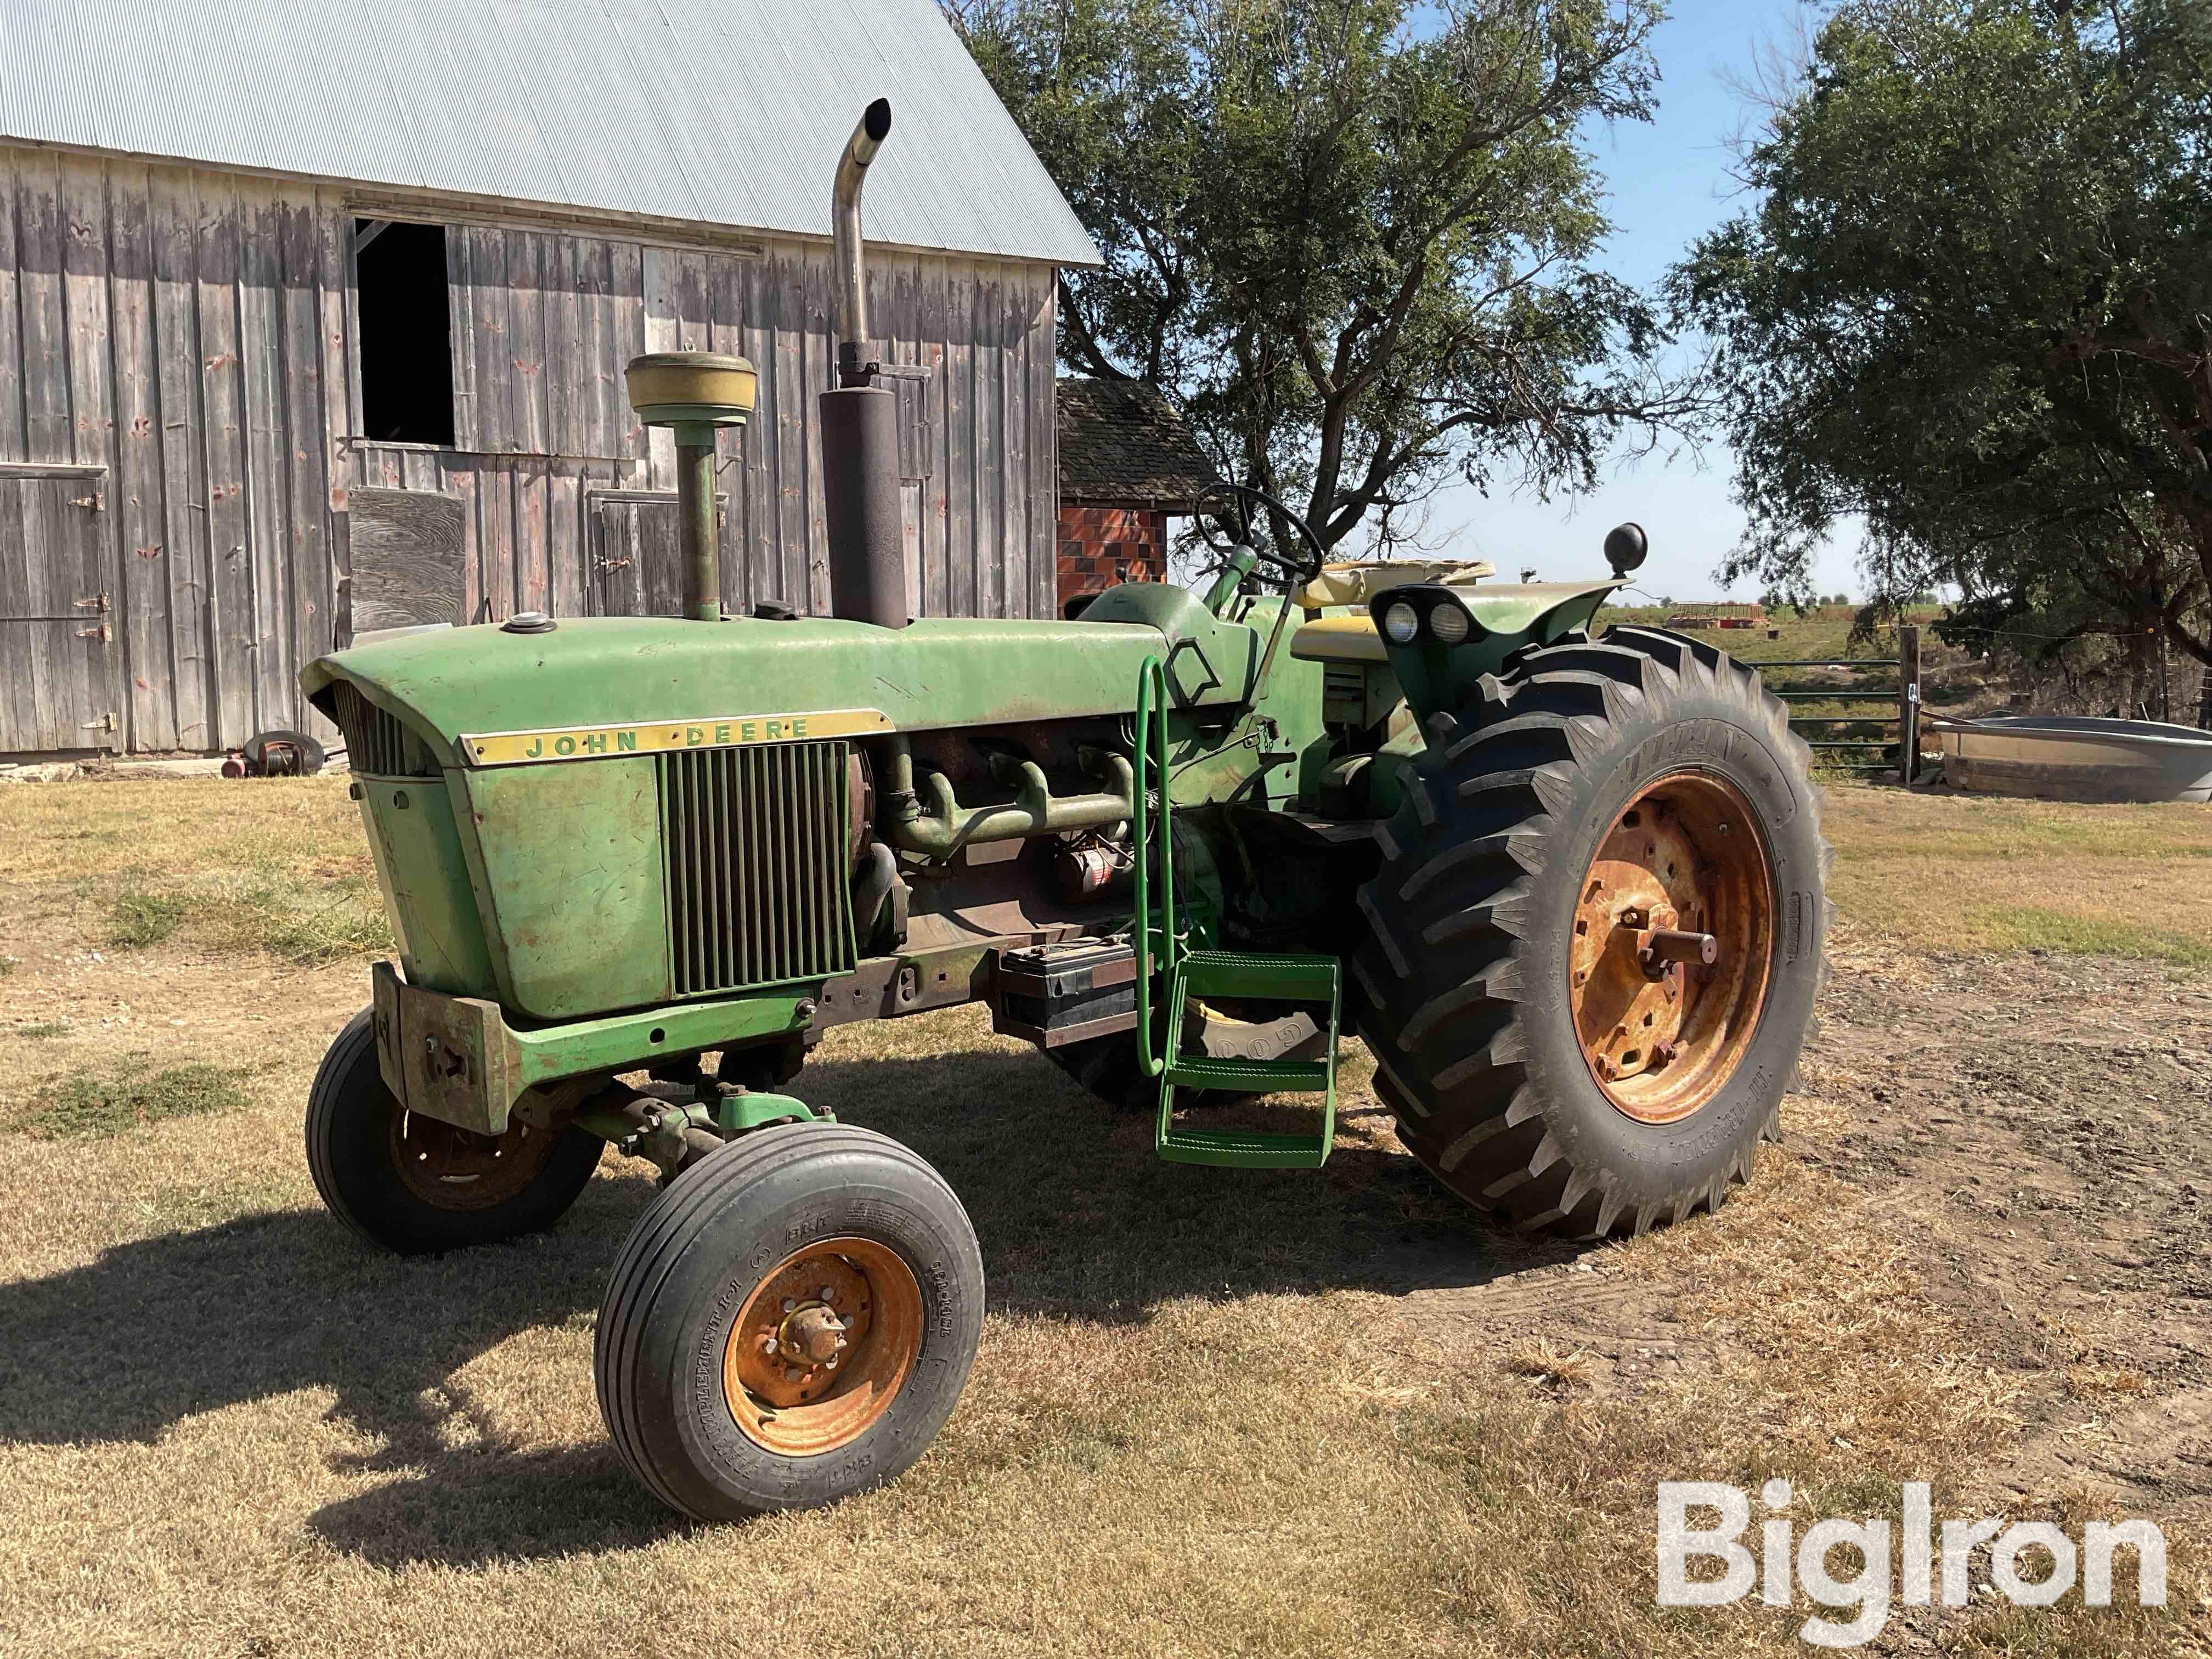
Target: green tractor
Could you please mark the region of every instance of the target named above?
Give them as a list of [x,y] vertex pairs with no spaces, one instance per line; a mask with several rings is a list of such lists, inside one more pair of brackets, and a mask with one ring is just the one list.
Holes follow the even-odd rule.
[[[839,386],[821,394],[833,614],[723,617],[711,514],[714,427],[745,417],[753,378],[742,360],[678,353],[635,362],[632,401],[678,441],[690,575],[684,617],[544,618],[376,638],[311,664],[305,690],[342,730],[399,952],[320,1065],[306,1122],[313,1177],[334,1214],[397,1252],[453,1251],[554,1224],[611,1145],[658,1165],[664,1188],[621,1249],[596,1328],[596,1383],[612,1443],[641,1482],[683,1513],[710,1521],[827,1502],[897,1475],[945,1424],[971,1369],[985,1304],[979,1245],[958,1198],[913,1151],[780,1092],[829,1027],[977,1001],[1098,1097],[1153,1115],[1158,1154],[1178,1163],[1301,1170],[1330,1155],[1340,1033],[1361,1038],[1405,1144],[1447,1188],[1522,1230],[1596,1237],[1682,1219],[1749,1176],[1809,1027],[1822,957],[1824,848],[1805,749],[1753,672],[1700,641],[1591,621],[1645,552],[1635,526],[1607,537],[1610,580],[1493,585],[1485,564],[1329,564],[1286,508],[1238,489],[1199,503],[1224,565],[1206,592],[1139,582],[1106,591],[1073,622],[908,617],[896,483],[894,397],[864,356],[860,188],[890,115],[871,105],[836,172]],[[1305,1133],[1226,1128],[1221,1101],[1303,1091],[1314,1103]],[[1271,516],[1292,538],[1235,540],[1238,524]]]

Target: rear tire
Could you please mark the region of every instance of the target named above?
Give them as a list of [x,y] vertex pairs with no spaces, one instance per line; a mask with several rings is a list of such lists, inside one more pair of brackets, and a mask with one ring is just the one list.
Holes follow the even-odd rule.
[[[1778,1133],[1779,1103],[1811,1026],[1821,974],[1826,854],[1808,750],[1754,673],[1711,646],[1653,629],[1613,629],[1599,641],[1529,652],[1456,718],[1443,717],[1381,842],[1384,862],[1360,890],[1365,936],[1352,957],[1359,1022],[1408,1148],[1456,1195],[1500,1213],[1521,1231],[1601,1236],[1680,1219],[1749,1178],[1761,1136]],[[1616,1060],[1644,1060],[1636,1051],[1592,1046],[1583,998],[1595,954],[1622,946],[1611,933],[1589,939],[1590,895],[1601,848],[1611,856],[1626,817],[1641,799],[1667,809],[1669,792],[1747,805],[1766,874],[1764,901],[1748,876],[1701,927],[1728,939],[1751,972],[1707,1023],[1735,1023],[1686,1064],[1679,1091],[1656,1071],[1607,1081]],[[1754,869],[1741,834],[1719,841],[1737,813],[1711,805],[1701,822],[1707,846],[1728,845]],[[1684,969],[1685,1047],[1716,972]]]
[[950,1416],[974,1364],[984,1305],[984,1272],[971,1223],[951,1188],[921,1158],[888,1137],[848,1126],[819,1123],[759,1130],[686,1170],[641,1218],[618,1255],[601,1310],[595,1342],[595,1376],[602,1413],[617,1452],[640,1481],[676,1510],[709,1522],[826,1504],[891,1480],[917,1461]]
[[605,1151],[605,1142],[576,1128],[548,1133],[515,1121],[501,1137],[476,1135],[405,1111],[383,1082],[370,1009],[349,1021],[325,1053],[311,1089],[305,1125],[306,1152],[313,1183],[330,1212],[366,1240],[402,1255],[432,1254],[494,1243],[552,1226],[578,1198]]

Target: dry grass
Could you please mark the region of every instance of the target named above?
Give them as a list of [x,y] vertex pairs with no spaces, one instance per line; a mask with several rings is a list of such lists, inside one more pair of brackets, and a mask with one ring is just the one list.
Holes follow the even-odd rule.
[[[362,1248],[319,1210],[296,1148],[305,1085],[324,1043],[363,994],[359,962],[306,968],[210,940],[190,916],[165,940],[113,952],[100,889],[178,893],[263,854],[296,879],[330,883],[363,867],[341,782],[52,786],[0,793],[0,835],[26,853],[0,887],[0,951],[22,963],[0,987],[0,1117],[68,1085],[211,1066],[239,1097],[211,1115],[138,1120],[104,1139],[0,1138],[0,1650],[49,1654],[441,1656],[768,1652],[802,1643],[809,1654],[1309,1653],[1350,1656],[1793,1653],[1805,1607],[1665,1612],[1653,1606],[1653,1486],[1659,1479],[1792,1480],[1797,1516],[1893,1512],[1899,1479],[1934,1478],[1941,1506],[2018,1440],[2013,1389],[1954,1303],[1932,1295],[1914,1248],[1845,1184],[1770,1147],[1756,1182],[1716,1218],[1604,1250],[1526,1244],[1438,1199],[1348,1069],[1339,1151],[1322,1176],[1188,1170],[1154,1160],[1146,1125],[1110,1119],[972,1009],[834,1033],[796,1092],[908,1141],[946,1173],[977,1221],[993,1296],[976,1375],[939,1446],[897,1486],[821,1511],[722,1530],[678,1526],[629,1481],[607,1447],[591,1395],[589,1351],[606,1264],[652,1188],[613,1159],[555,1234],[466,1256],[403,1263]],[[2175,1620],[2069,1611],[1960,1617],[1942,1632],[1955,1650],[2072,1656],[2169,1653],[2191,1638],[2207,1583],[2190,1534],[2175,1531]],[[1544,1299],[1595,1291],[1632,1297],[1658,1334],[1599,1352],[1547,1330]],[[1831,813],[1847,909],[1883,886],[1860,849],[1887,835],[1873,795],[1845,791]],[[1910,884],[1925,860],[1965,860],[2007,895],[2020,860],[1948,848],[1942,824],[1877,855]],[[1792,1101],[1787,1121],[1803,1135],[1834,1128],[1820,1103]],[[2082,1362],[2072,1387],[2124,1396],[2125,1379]],[[1534,1315],[1487,1312],[1524,1286]],[[1881,811],[1954,808],[1887,794]]]
[[1824,822],[1838,850],[1831,892],[1855,935],[1872,934],[1908,949],[1996,952],[2028,950],[2144,957],[2193,968],[2212,964],[2212,811],[2201,805],[2095,805],[1990,798],[1909,794],[1893,788],[1844,785],[1828,789]]
[[1540,1337],[1529,1339],[1516,1346],[1504,1358],[1506,1370],[1560,1389],[1589,1386],[1595,1375],[1591,1357],[1579,1349],[1565,1352],[1550,1340]]
[[65,922],[95,948],[135,951],[173,941],[204,953],[270,957],[290,963],[337,961],[394,948],[358,817],[341,778],[224,782],[205,779],[21,787],[0,793],[0,830],[18,857],[10,873],[11,897],[40,916]]

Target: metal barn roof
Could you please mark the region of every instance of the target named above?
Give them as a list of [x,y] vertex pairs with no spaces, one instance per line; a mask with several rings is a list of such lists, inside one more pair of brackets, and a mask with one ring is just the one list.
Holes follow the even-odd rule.
[[890,97],[895,131],[871,175],[866,210],[870,240],[1081,265],[1098,262],[1091,239],[932,0],[0,0],[0,137],[591,211],[660,216],[757,231],[828,234],[830,182],[836,155],[869,98]]

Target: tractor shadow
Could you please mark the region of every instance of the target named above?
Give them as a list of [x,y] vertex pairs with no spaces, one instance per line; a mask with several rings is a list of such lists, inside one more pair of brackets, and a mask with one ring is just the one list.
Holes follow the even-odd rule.
[[[1040,1055],[980,1050],[919,1060],[833,1061],[808,1067],[791,1091],[845,1121],[879,1130],[914,1147],[943,1174],[966,1206],[981,1241],[993,1309],[1120,1322],[1143,1321],[1152,1306],[1168,1300],[1355,1290],[1386,1294],[1470,1287],[1577,1255],[1575,1245],[1519,1238],[1448,1195],[1410,1157],[1355,1135],[1367,1117],[1340,1109],[1340,1143],[1322,1170],[1255,1170],[1165,1164],[1154,1154],[1152,1115],[1120,1113],[1091,1098]],[[1295,1096],[1259,1109],[1274,1129],[1297,1130],[1313,1121],[1307,1099]],[[1203,1109],[1200,1122],[1253,1108]]]
[[[0,1443],[152,1443],[183,1419],[309,1388],[334,1393],[330,1415],[368,1447],[337,1460],[343,1472],[404,1474],[311,1515],[308,1528],[336,1548],[385,1568],[425,1561],[455,1565],[635,1548],[686,1528],[632,1481],[605,1441],[548,1451],[509,1443],[456,1376],[477,1357],[519,1334],[544,1328],[589,1328],[613,1255],[653,1193],[647,1181],[599,1179],[554,1232],[482,1250],[405,1261],[372,1249],[319,1211],[267,1213],[113,1246],[84,1267],[0,1286]],[[791,1087],[812,1104],[907,1142],[943,1171],[968,1208],[981,1242],[994,1309],[1133,1323],[1165,1301],[1358,1289],[1389,1294],[1474,1285],[1574,1255],[1572,1246],[1521,1241],[1457,1206],[1402,1154],[1341,1146],[1322,1171],[1251,1171],[1164,1165],[1153,1156],[1150,1121],[1116,1115],[1081,1092],[1040,1056],[975,1050],[925,1058],[811,1066]]]

